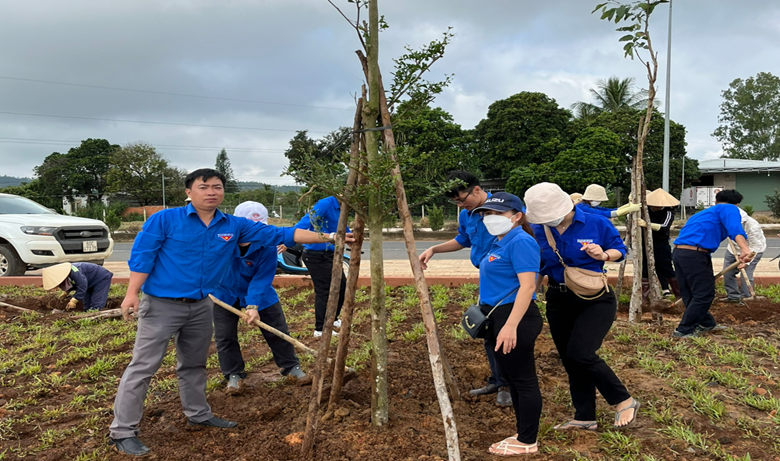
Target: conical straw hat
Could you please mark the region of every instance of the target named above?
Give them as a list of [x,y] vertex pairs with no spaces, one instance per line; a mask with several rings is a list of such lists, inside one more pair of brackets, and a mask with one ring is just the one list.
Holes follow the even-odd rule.
[[586,189],[582,197],[582,200],[595,201],[605,201],[609,200],[606,191],[604,187],[596,184],[590,184]]
[[674,207],[680,205],[680,202],[674,197],[661,188],[659,188],[651,192],[646,195],[647,205],[657,207]]
[[574,204],[575,204],[579,203],[582,199],[582,194],[580,193],[571,193],[570,196]]
[[57,287],[59,285],[67,278],[71,271],[71,263],[60,263],[43,269],[42,274],[44,290],[50,290]]

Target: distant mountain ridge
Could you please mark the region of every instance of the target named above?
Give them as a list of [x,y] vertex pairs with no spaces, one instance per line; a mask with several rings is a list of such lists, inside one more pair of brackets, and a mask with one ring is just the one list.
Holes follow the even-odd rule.
[[24,183],[28,183],[32,181],[33,178],[17,177],[2,175],[0,178],[0,188],[3,188],[13,186],[18,186]]
[[[241,190],[251,190],[262,189],[267,185],[264,183],[249,181],[238,181],[239,186]],[[270,185],[271,189],[279,192],[284,193],[293,191],[296,192],[300,191],[301,186],[277,185]]]

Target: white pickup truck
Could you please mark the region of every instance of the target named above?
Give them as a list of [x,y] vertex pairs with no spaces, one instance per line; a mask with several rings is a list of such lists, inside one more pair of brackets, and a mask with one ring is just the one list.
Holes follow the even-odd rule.
[[28,270],[40,268],[63,262],[75,262],[86,261],[102,264],[105,259],[111,256],[114,243],[108,228],[102,221],[91,219],[60,215],[33,201],[20,196],[0,193],[0,277],[22,275]]

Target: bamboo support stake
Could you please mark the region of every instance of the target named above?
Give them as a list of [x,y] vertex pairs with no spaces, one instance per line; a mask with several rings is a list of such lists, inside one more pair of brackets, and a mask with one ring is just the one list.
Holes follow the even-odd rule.
[[[751,296],[751,298],[755,298],[755,292],[753,287],[748,278],[745,268],[741,268],[740,273],[742,281],[746,285]],[[729,244],[733,254],[735,258],[737,258],[738,252],[733,240],[729,239]]]
[[121,309],[117,308],[118,309],[112,309],[104,310],[96,312],[90,312],[82,314],[75,315],[69,318],[71,319],[87,319],[110,318],[122,317]]
[[41,315],[41,313],[34,310],[27,309],[3,302],[0,302],[0,306],[10,309],[25,313],[32,313],[36,315]]

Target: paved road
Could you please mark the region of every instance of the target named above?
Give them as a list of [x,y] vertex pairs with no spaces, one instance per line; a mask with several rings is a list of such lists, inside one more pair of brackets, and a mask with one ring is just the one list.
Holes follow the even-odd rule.
[[[407,256],[405,244],[402,240],[383,241],[384,256],[386,260],[406,260]],[[107,261],[126,261],[129,259],[132,243],[123,243],[115,243],[113,255]],[[770,259],[780,254],[780,238],[767,238],[767,249],[764,254],[764,259]],[[435,255],[434,259],[449,260],[469,260],[469,250],[462,250],[456,252],[439,254]],[[426,249],[441,242],[439,241],[417,241],[418,255]],[[370,249],[370,241],[365,241],[363,247],[363,259],[366,260],[370,259],[369,251]],[[724,255],[727,244],[724,242],[720,247],[712,256],[721,259]]]

